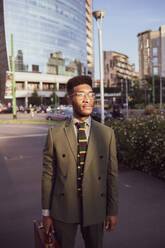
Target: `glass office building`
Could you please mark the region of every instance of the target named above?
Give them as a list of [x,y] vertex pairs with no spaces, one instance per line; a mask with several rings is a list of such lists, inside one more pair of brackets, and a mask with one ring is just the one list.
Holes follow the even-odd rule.
[[10,70],[11,52],[11,33],[13,34],[14,42],[15,70],[22,72],[35,72],[49,74],[64,75],[81,74],[80,68],[84,68],[84,72],[87,64],[86,29],[86,0],[2,0],[0,4],[0,55],[1,91],[1,96],[4,89],[2,78],[5,71]]
[[[13,32],[14,40],[14,50],[17,59],[23,62],[22,70],[34,71],[33,70],[46,73],[48,68],[46,68],[51,54],[60,51],[67,64],[76,59],[86,65],[86,27],[85,4],[85,0],[33,0],[5,0],[4,4],[5,22],[6,40],[10,41],[10,36]],[[7,47],[8,55],[10,55],[10,42],[7,43]]]

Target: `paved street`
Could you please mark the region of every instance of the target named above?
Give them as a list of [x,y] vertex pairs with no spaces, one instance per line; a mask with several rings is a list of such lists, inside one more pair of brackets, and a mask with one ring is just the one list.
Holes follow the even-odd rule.
[[[0,231],[0,248],[7,248],[13,247],[22,248],[30,248],[34,247],[33,232],[33,220],[40,218],[41,214],[40,194],[40,190],[42,155],[42,151],[48,127],[47,123],[46,125],[11,124],[4,124],[0,123],[0,217],[1,222]],[[137,171],[120,168],[119,178],[120,192],[120,203],[119,224],[115,231],[105,234],[104,245],[105,248],[165,248],[165,237],[164,233],[165,227],[165,183],[162,181]],[[83,243],[79,232],[76,241],[76,248],[83,248]]]

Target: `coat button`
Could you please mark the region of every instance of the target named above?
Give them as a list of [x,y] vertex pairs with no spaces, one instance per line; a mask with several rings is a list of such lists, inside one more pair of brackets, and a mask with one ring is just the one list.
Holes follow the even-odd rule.
[[66,155],[64,154],[62,154],[62,157],[66,157]]
[[64,193],[61,193],[61,196],[64,196]]
[[104,158],[103,157],[103,155],[100,155],[100,159]]
[[105,194],[101,193],[101,197],[105,196],[103,195]]
[[98,180],[101,180],[101,177],[99,175]]

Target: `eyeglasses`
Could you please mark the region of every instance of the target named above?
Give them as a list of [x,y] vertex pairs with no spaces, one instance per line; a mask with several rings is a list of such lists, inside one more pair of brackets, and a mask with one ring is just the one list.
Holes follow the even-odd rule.
[[78,92],[75,92],[71,95],[73,95],[80,99],[84,99],[84,97],[88,97],[89,99],[93,99],[95,97],[95,93],[93,92],[86,93],[82,91],[83,92],[79,91],[76,91]]

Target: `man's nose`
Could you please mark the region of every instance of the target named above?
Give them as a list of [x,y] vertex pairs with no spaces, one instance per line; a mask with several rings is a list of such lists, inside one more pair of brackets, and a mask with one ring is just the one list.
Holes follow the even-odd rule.
[[90,100],[90,98],[88,94],[85,94],[84,96],[84,100],[85,102],[89,102]]

